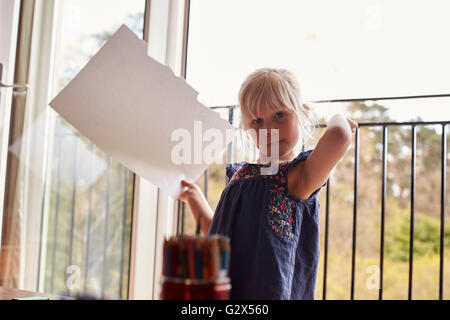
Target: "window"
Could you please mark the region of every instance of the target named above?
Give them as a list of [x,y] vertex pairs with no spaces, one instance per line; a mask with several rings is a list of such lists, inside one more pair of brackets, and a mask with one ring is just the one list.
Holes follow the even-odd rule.
[[[333,113],[342,113],[360,122],[379,123],[410,121],[445,121],[450,119],[450,81],[449,42],[443,40],[449,37],[450,23],[446,16],[450,6],[446,1],[422,2],[363,0],[339,1],[255,0],[241,1],[191,0],[187,70],[187,80],[199,93],[199,100],[208,106],[223,110],[228,117],[228,106],[238,105],[239,88],[246,76],[258,68],[267,67],[285,68],[294,72],[299,79],[303,100],[312,106],[323,124]],[[437,299],[439,290],[439,243],[441,175],[441,142],[445,133],[440,123],[433,126],[417,126],[417,163],[415,208],[416,212],[414,259],[414,299]],[[388,157],[387,174],[385,268],[384,279],[385,289],[383,299],[403,299],[408,297],[408,272],[411,178],[411,128],[389,126],[387,142]],[[323,243],[329,243],[328,270],[324,281],[324,257],[322,253],[317,283],[316,298],[326,297],[322,290],[327,282],[326,299],[350,299],[351,279],[354,165],[355,139],[352,147],[333,172],[330,187],[329,235],[325,241],[325,209],[328,205],[325,190],[319,196],[321,207],[321,252],[325,252]],[[368,125],[360,130],[358,205],[356,260],[355,279],[355,299],[378,299],[379,290],[367,290],[366,283],[372,266],[378,266],[380,251],[380,229],[382,157],[382,125]],[[197,182],[208,196],[209,203],[214,210],[225,183],[225,166],[214,165]],[[191,214],[185,214],[185,233],[192,233],[195,227]],[[439,95],[429,99],[405,99],[404,96]],[[450,228],[445,230],[445,252],[448,252]],[[237,125],[239,114],[237,107],[230,118]],[[449,280],[443,283],[444,292],[448,292]],[[369,101],[380,97],[394,97],[377,101]],[[446,253],[444,265],[448,264],[450,256]],[[345,102],[323,102],[340,99]],[[323,133],[322,129],[317,131],[317,138]],[[446,220],[450,216],[447,207]],[[312,143],[306,149],[314,148]]]
[[[51,98],[37,99],[37,93],[30,90],[26,103],[17,99],[11,124],[12,131],[8,157],[8,165],[3,230],[2,249],[3,264],[0,274],[3,285],[61,295],[93,295],[105,298],[124,299],[128,298],[128,291],[134,175],[99,149],[80,134],[47,105]],[[35,58],[39,41],[48,49],[54,45],[54,55],[54,61],[49,61],[47,72],[41,72],[41,82],[49,74],[49,97],[55,96],[78,72],[123,22],[141,37],[143,36],[145,0],[117,1],[106,1],[68,0],[46,11],[54,17],[53,36],[33,29],[33,41],[29,50]],[[36,60],[29,63],[34,66],[38,64]],[[48,2],[36,5],[49,6]]]
[[[191,0],[187,71],[187,80],[199,93],[199,99],[208,106],[237,105],[239,87],[246,76],[257,68],[270,66],[287,68],[295,73],[299,80],[304,101],[359,98],[402,96],[432,94],[447,94],[450,90],[448,75],[450,71],[450,45],[447,40],[450,23],[446,16],[450,6],[446,1],[427,2],[355,0],[340,2],[325,0],[311,2],[292,0],[273,1],[269,0],[229,1],[213,0],[209,1]],[[423,109],[423,103],[412,101],[408,105],[409,113],[402,112],[401,102],[389,101],[387,106],[397,120],[409,120],[411,114],[427,120],[441,119],[441,100]],[[322,116],[345,110],[345,106],[320,104],[316,111]]]

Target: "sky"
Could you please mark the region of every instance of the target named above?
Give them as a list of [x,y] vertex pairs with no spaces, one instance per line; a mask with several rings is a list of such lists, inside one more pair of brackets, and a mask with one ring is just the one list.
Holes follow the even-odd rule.
[[[237,97],[240,85],[248,74],[260,67],[276,67],[290,69],[298,77],[304,102],[333,99],[440,94],[450,93],[450,43],[450,20],[446,17],[450,9],[450,2],[445,0],[416,1],[342,0],[338,1],[328,0],[191,0],[188,46],[187,82],[199,92],[199,100],[208,106],[238,104]],[[120,22],[129,14],[144,11],[145,0],[64,0],[64,36],[68,43],[81,34],[97,33]],[[450,119],[450,98],[382,101],[392,118],[403,121],[419,116],[426,121]],[[327,117],[335,113],[345,112],[345,104],[311,104],[318,114]]]
[[[421,95],[450,93],[450,41],[444,41],[450,37],[450,20],[446,17],[450,9],[450,2],[441,0],[422,1],[326,0],[307,1],[291,0],[191,0],[191,11],[188,56],[187,80],[199,93],[199,100],[208,106],[236,104],[239,88],[246,75],[261,67],[278,67],[292,70],[299,80],[304,101],[351,98]],[[393,118],[405,121],[419,116],[424,120],[450,120],[450,98],[442,99],[423,99],[403,101],[382,101]],[[342,111],[339,105],[314,105],[319,114],[328,115]]]

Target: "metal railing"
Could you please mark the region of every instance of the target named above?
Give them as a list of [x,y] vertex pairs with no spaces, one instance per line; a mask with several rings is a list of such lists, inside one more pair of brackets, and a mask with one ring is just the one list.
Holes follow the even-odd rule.
[[[354,300],[355,286],[356,237],[357,227],[358,205],[357,201],[358,185],[360,127],[382,127],[382,172],[381,207],[380,248],[379,258],[380,278],[379,300],[383,299],[384,244],[385,228],[386,189],[387,165],[387,140],[388,126],[410,126],[412,132],[411,137],[412,141],[411,146],[411,196],[409,266],[408,289],[408,299],[412,299],[414,234],[415,193],[416,161],[416,126],[440,125],[442,130],[441,137],[441,192],[440,229],[439,300],[443,299],[444,262],[445,200],[446,168],[446,143],[446,127],[450,121],[430,121],[426,122],[416,121],[408,122],[371,122],[359,123],[355,133],[354,163],[353,210],[352,242],[350,299]],[[323,285],[322,298],[326,301],[327,287],[328,251],[330,196],[332,188],[329,177],[326,187],[325,230],[324,240]],[[323,103],[356,102],[390,100],[400,100],[426,98],[439,98],[450,97],[450,94],[434,95],[361,98],[328,100],[310,101],[310,103]],[[185,204],[178,200],[177,234],[184,234]],[[234,111],[238,106],[214,106],[212,109],[228,109],[228,121],[233,125]],[[230,143],[227,152],[227,163],[231,162],[233,147]],[[204,176],[205,181],[204,186],[205,197],[207,197],[208,175],[208,170],[206,170]],[[318,127],[326,127],[326,124],[319,124]]]

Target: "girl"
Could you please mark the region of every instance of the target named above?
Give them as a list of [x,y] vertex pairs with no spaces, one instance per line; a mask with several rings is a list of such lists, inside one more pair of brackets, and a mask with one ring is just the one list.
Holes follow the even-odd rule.
[[[230,265],[231,299],[314,299],[316,281],[320,251],[319,240],[319,208],[318,193],[326,183],[330,173],[348,149],[352,141],[352,134],[358,126],[355,122],[340,115],[335,115],[328,121],[326,130],[313,150],[299,152],[300,142],[311,136],[313,120],[309,107],[301,103],[299,87],[294,75],[285,69],[262,68],[249,75],[240,87],[239,98],[241,113],[241,128],[245,130],[252,129],[259,133],[252,138],[261,154],[256,164],[244,161],[226,165],[226,173],[229,179],[215,211],[210,208],[198,185],[182,180],[182,185],[188,189],[182,193],[179,199],[188,203],[196,220],[201,219],[202,233],[211,235],[218,233],[230,237],[231,251]],[[274,174],[262,174],[261,157],[271,157],[265,150],[271,150],[271,129],[278,129],[278,141],[279,153],[278,171]],[[260,134],[267,134],[266,139],[260,139]]]

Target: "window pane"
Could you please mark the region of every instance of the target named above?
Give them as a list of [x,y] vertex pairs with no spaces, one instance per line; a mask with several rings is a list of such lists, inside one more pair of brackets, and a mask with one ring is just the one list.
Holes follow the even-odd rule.
[[[45,284],[45,291],[53,293],[73,293],[77,291],[76,285],[70,282],[70,277],[79,274],[81,280],[79,291],[83,293],[100,295],[106,298],[127,298],[133,190],[133,174],[83,137],[63,119],[56,115],[51,182]],[[127,1],[72,1],[65,1],[61,18],[61,35],[59,39],[59,51],[56,57],[55,94],[61,90],[80,70],[123,22],[142,38],[145,1],[141,0]],[[74,290],[68,291],[70,285],[74,286]]]
[[[237,105],[239,88],[245,77],[256,69],[264,67],[286,68],[294,72],[300,81],[303,100],[315,109],[322,124],[332,113],[342,113],[359,122],[424,121],[446,121],[450,118],[449,97],[327,103],[311,103],[320,100],[450,94],[449,41],[450,21],[445,18],[450,6],[447,1],[419,2],[368,0],[352,0],[346,1],[250,0],[246,1],[192,0],[190,11],[187,81],[199,92],[199,100],[210,107],[217,106],[225,110],[226,106]],[[440,211],[440,175],[442,127],[417,125],[415,213],[413,299],[437,299],[438,293],[439,266],[438,243]],[[384,256],[384,299],[406,299],[408,292],[408,269],[411,178],[411,127],[389,126],[387,144],[386,222]],[[355,282],[355,299],[378,299],[379,290],[373,290],[368,285],[371,267],[377,267],[379,262],[382,158],[382,132],[379,126],[360,126],[358,181],[358,205]],[[355,143],[330,176],[330,206],[327,260],[327,299],[350,299],[352,243],[354,163]],[[225,166],[214,164],[209,167],[207,186],[208,202],[214,210],[225,184]],[[321,253],[324,246],[326,194],[324,189],[319,195],[321,206]],[[324,256],[322,253],[316,287],[316,299],[322,298]],[[195,227],[191,212],[186,214],[185,233],[194,233]],[[322,127],[305,146],[305,150],[312,149],[324,131]],[[238,124],[239,108],[235,108],[234,125]],[[450,288],[444,274],[444,295]],[[196,182],[204,188],[203,176]],[[235,155],[242,151],[240,147],[234,148]],[[243,160],[232,156],[229,161]],[[446,226],[445,235],[450,234],[450,230]],[[448,253],[443,264],[448,265]],[[446,241],[445,250],[450,246]],[[447,189],[446,200],[450,194]]]
[[[105,298],[126,299],[128,295],[129,271],[134,174],[112,159],[79,133],[46,104],[28,103],[25,107],[13,114],[11,121],[12,133],[8,156],[8,180],[6,188],[0,271],[0,285],[60,295],[92,295]],[[145,0],[114,1],[108,0],[65,0],[58,3],[60,9],[57,20],[56,43],[55,48],[53,70],[49,77],[51,90],[49,101],[75,76],[113,33],[124,23],[142,38],[144,20]],[[33,29],[33,36],[42,39],[48,36]],[[26,99],[40,91],[37,85],[31,90]],[[36,62],[32,61],[29,68],[36,68]],[[39,77],[45,82],[47,74]],[[25,101],[24,96],[15,98]]]
[[[237,104],[239,87],[246,76],[259,67],[282,67],[293,71],[299,79],[304,101],[331,99],[434,94],[450,93],[450,82],[448,76],[450,72],[450,42],[443,40],[449,37],[450,23],[446,13],[450,10],[450,3],[444,0],[428,2],[365,0],[335,1],[330,0],[310,1],[286,0],[252,0],[246,1],[192,0],[190,14],[187,80],[199,93],[199,100],[210,106]],[[420,115],[423,119],[431,117],[441,120],[443,109],[437,106],[424,110],[412,101],[406,113],[394,112],[398,119]],[[332,107],[320,106],[317,110],[319,114],[323,114]],[[450,111],[446,111],[446,118],[450,118]]]

